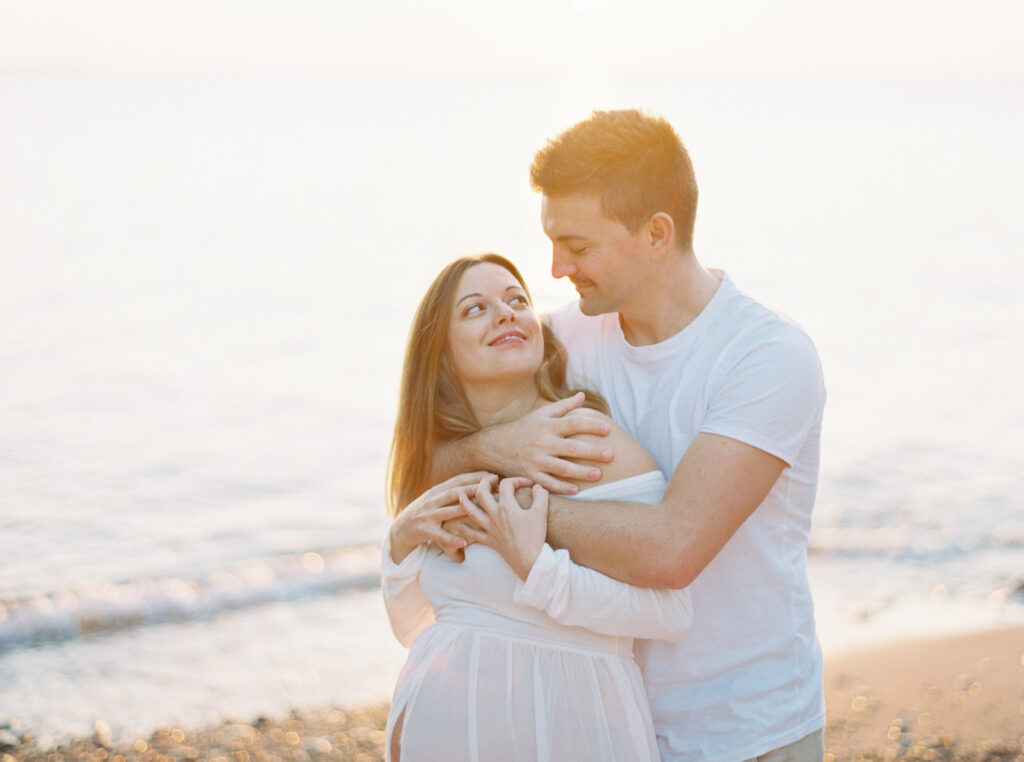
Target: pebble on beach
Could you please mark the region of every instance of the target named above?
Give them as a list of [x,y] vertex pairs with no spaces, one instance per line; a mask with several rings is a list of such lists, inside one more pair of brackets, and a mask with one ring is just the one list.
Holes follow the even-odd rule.
[[251,722],[228,720],[216,726],[198,730],[162,727],[149,737],[113,744],[110,739],[110,730],[103,721],[96,721],[96,731],[91,738],[73,740],[49,749],[40,749],[30,736],[16,737],[8,725],[6,732],[10,737],[0,735],[0,762],[64,762],[72,759],[93,762],[168,762],[183,760],[187,762],[257,762],[283,760],[287,762],[328,762],[335,759],[350,762],[376,762],[384,759],[384,730],[388,709],[387,704],[341,711],[337,709],[296,710],[284,717],[272,718],[261,717]]
[[[824,684],[828,709],[824,762],[967,762],[1024,762],[1024,626],[889,644],[833,657],[826,661]],[[376,762],[384,759],[385,729],[388,705],[346,709],[295,710],[286,716],[243,722],[229,720],[198,730],[163,726],[149,737],[113,742],[110,726],[97,720],[92,736],[44,749],[21,729],[16,719],[0,720],[0,762],[65,762],[72,759],[93,762],[197,762],[260,762],[265,759],[292,762]]]

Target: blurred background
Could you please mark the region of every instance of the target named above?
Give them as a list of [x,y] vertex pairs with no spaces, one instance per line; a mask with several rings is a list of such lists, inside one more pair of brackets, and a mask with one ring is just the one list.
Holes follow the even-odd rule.
[[1024,56],[1019,52],[1024,6],[1015,0],[826,2],[531,0],[500,8],[468,0],[417,2],[73,0],[0,1],[0,721],[13,716],[42,741],[89,732],[100,717],[117,733],[146,733],[158,724],[256,716],[301,706],[386,700],[405,655],[388,630],[377,586],[378,545],[387,529],[382,486],[407,325],[421,293],[441,265],[464,252],[497,251],[519,263],[542,310],[572,299],[573,289],[553,280],[527,166],[546,139],[598,108],[642,107],[669,118],[691,151],[701,189],[695,247],[704,265],[727,269],[740,288],[801,323],[818,343],[829,392],[820,490],[809,562],[825,653],[912,634],[941,633],[1024,621],[1024,215]]

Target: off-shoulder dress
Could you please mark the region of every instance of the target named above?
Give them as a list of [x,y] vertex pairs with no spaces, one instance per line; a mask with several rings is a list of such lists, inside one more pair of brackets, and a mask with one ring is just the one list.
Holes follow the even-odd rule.
[[[384,596],[393,632],[411,650],[396,686],[387,727],[388,750],[396,740],[406,762],[537,760],[541,762],[574,759],[616,762],[658,760],[658,751],[641,675],[633,657],[633,638],[679,639],[693,617],[688,590],[659,590],[633,587],[571,562],[567,552],[545,545],[525,583],[491,548],[471,544],[462,563],[453,562],[436,549],[422,546],[395,565],[385,545],[382,564]],[[666,484],[661,472],[654,471],[580,491],[578,499],[659,503]]]

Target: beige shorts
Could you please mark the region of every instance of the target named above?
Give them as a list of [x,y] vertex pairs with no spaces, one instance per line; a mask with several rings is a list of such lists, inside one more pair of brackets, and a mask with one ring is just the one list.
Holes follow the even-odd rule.
[[771,751],[758,757],[746,761],[748,762],[822,762],[824,754],[824,729],[820,729],[795,742]]

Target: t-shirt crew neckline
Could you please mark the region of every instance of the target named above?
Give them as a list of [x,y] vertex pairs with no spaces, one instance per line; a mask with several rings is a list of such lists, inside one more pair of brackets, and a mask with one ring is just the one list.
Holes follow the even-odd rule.
[[706,327],[726,305],[730,293],[735,293],[736,289],[727,273],[718,270],[712,272],[720,277],[721,283],[708,303],[695,319],[677,333],[658,343],[647,345],[632,345],[625,336],[617,314],[614,320],[614,340],[619,344],[624,355],[635,363],[648,363],[659,362],[668,357],[684,351],[687,346],[702,340]]

